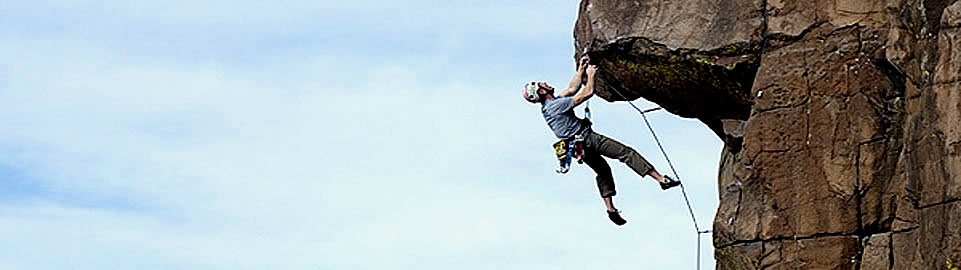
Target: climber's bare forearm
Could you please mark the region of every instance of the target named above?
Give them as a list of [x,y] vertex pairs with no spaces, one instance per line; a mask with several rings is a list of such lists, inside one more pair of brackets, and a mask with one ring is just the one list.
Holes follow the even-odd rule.
[[[573,97],[574,106],[577,106],[592,97],[594,93],[594,76],[593,71],[588,73],[587,82],[581,91],[577,92]],[[595,70],[597,68],[592,66]]]
[[576,94],[580,89],[581,83],[583,79],[584,70],[580,67],[579,69],[575,74],[570,83],[568,88],[559,95],[562,96],[571,96]]
[[581,57],[578,63],[578,67],[576,72],[571,81],[568,88],[564,91],[559,94],[559,96],[564,96],[564,97],[576,95],[581,88],[581,87],[587,67],[588,67],[589,57],[585,55],[586,56]]

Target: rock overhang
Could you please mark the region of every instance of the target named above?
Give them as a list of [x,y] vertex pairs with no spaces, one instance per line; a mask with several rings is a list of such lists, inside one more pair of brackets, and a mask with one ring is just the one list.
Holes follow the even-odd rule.
[[666,110],[681,117],[698,119],[704,123],[722,139],[731,140],[731,132],[725,132],[725,120],[745,121],[749,116],[752,100],[750,94],[751,86],[759,65],[763,27],[763,0],[728,0],[722,1],[688,0],[654,2],[643,1],[586,0],[581,2],[580,12],[574,31],[576,60],[586,53],[600,69],[594,86],[598,96],[610,102],[636,99],[642,97],[658,104]]

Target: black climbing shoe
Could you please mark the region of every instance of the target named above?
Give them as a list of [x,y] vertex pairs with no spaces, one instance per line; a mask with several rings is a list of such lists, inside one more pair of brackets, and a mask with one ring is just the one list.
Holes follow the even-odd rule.
[[608,216],[611,221],[615,224],[619,226],[626,224],[627,221],[622,218],[619,214],[619,211],[610,212],[612,211],[607,211]]
[[666,190],[679,185],[682,183],[680,181],[674,180],[668,176],[665,175],[664,177],[669,180],[667,183],[659,183],[662,190]]

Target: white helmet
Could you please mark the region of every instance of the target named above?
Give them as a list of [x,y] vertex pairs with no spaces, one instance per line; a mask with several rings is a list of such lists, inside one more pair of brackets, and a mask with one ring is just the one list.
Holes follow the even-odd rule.
[[541,98],[538,94],[538,90],[540,89],[536,82],[533,81],[525,85],[523,93],[523,97],[529,102],[533,103],[537,103]]

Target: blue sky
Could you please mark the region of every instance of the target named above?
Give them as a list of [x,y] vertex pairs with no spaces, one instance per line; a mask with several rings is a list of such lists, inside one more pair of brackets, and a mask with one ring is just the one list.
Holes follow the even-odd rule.
[[[679,191],[661,192],[650,179],[641,180],[622,164],[612,162],[619,193],[615,200],[629,224],[618,228],[607,220],[589,168],[577,165],[568,175],[556,176],[550,145],[555,140],[535,107],[520,99],[521,84],[536,79],[564,86],[573,74],[573,27],[578,1],[373,1],[360,3],[303,1],[40,1],[5,2],[0,12],[0,96],[0,269],[575,269],[615,267],[688,270],[694,267],[695,237]],[[717,204],[716,181],[720,142],[702,123],[659,112],[650,116],[688,188],[702,227],[709,227]],[[595,99],[592,103],[596,130],[636,148],[664,173],[669,170],[638,116],[628,105]],[[713,268],[709,237],[703,237],[703,269]]]

